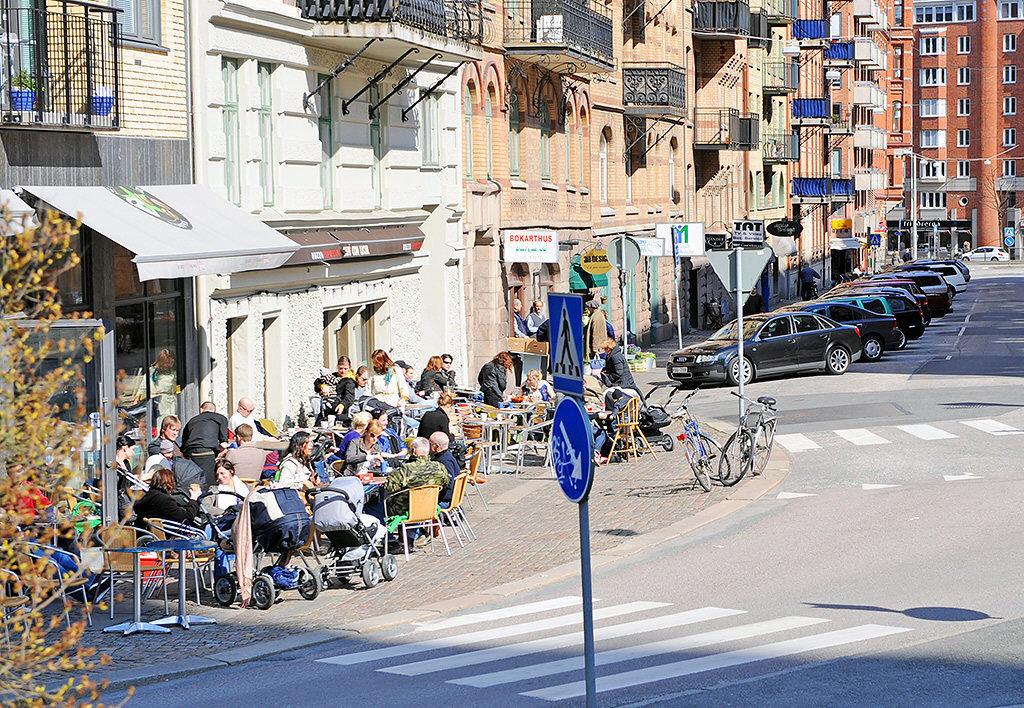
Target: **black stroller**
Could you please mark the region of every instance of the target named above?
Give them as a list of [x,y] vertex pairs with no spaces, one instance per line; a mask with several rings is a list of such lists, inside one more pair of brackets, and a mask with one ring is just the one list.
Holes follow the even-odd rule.
[[322,547],[319,537],[314,542],[319,555],[325,556],[326,560],[321,565],[322,586],[327,587],[332,579],[342,581],[358,573],[367,588],[375,587],[381,580],[391,581],[397,577],[398,569],[395,557],[382,551],[387,528],[374,517],[363,513],[365,498],[364,487],[358,479],[351,477],[341,477],[333,480],[328,487],[312,492],[313,525],[327,541],[326,548]]
[[[645,395],[639,395],[638,391],[616,387],[607,389],[604,397],[606,410],[613,412],[618,410],[626,399],[624,397],[639,397],[641,402],[639,419],[641,432],[652,446],[659,445],[667,452],[671,452],[674,448],[675,437],[663,431],[672,421],[663,405],[648,403],[648,398],[659,387],[655,386]],[[614,430],[609,427],[608,432],[609,436],[614,435]]]

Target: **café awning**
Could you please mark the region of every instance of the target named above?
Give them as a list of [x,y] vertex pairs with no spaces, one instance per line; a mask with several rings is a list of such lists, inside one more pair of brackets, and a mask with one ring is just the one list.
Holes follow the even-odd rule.
[[421,249],[426,235],[414,224],[351,226],[296,230],[284,232],[298,249],[287,261],[287,265],[297,265],[345,260],[356,258],[371,258],[413,254]]
[[39,199],[44,204],[70,217],[80,219],[82,223],[136,255],[133,259],[142,281],[276,268],[284,264],[297,248],[295,243],[269,226],[200,185],[134,186],[23,186],[20,190]]

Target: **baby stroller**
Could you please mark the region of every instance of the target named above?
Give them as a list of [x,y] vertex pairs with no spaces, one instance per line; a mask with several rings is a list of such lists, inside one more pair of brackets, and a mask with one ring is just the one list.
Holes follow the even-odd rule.
[[384,525],[373,517],[362,513],[365,500],[364,488],[360,480],[350,477],[341,477],[333,480],[329,486],[312,493],[313,525],[327,540],[327,549],[318,549],[326,555],[326,562],[321,564],[321,580],[326,588],[332,578],[342,581],[358,572],[367,588],[375,587],[381,580],[392,581],[397,577],[398,569],[395,557],[381,551],[387,531]]
[[660,386],[654,386],[642,398],[642,406],[640,412],[640,429],[651,445],[660,445],[667,452],[671,452],[674,448],[674,436],[663,431],[670,425],[672,421],[664,406],[659,404],[651,404],[647,401],[651,395]]
[[[250,494],[249,499],[254,558],[253,563],[254,572],[251,596],[253,606],[263,610],[269,609],[277,599],[279,591],[295,589],[306,600],[314,600],[320,593],[319,572],[310,567],[308,560],[304,555],[299,555],[305,567],[297,570],[280,566],[280,557],[277,564],[265,565],[265,557],[270,554],[284,555],[301,548],[309,542],[311,531],[311,519],[298,493],[294,488],[278,489],[259,489]],[[221,491],[208,494],[231,494],[239,498],[240,502],[218,517],[207,516],[213,537],[218,543],[214,565],[214,596],[219,605],[226,607],[235,602],[238,589],[235,573],[235,546],[231,535],[233,525],[245,500],[239,495]]]

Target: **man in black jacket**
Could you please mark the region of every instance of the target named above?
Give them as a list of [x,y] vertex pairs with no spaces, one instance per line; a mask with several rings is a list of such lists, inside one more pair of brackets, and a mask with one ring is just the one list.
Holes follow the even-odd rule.
[[442,464],[448,473],[449,477],[448,485],[441,491],[439,499],[440,503],[451,504],[454,481],[462,471],[449,449],[449,436],[442,432],[434,432],[429,439],[431,455],[430,459]]
[[217,412],[214,403],[207,401],[201,405],[199,414],[188,421],[182,432],[182,450],[185,456],[194,462],[203,470],[206,488],[216,484],[216,456],[228,445],[228,419]]

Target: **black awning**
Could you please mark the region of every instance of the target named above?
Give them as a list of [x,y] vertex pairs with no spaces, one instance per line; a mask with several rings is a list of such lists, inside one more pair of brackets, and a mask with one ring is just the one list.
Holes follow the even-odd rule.
[[376,258],[412,254],[421,249],[425,237],[422,231],[415,225],[361,226],[347,226],[289,231],[283,232],[300,247],[285,265],[299,265],[311,263],[339,261],[361,258]]

